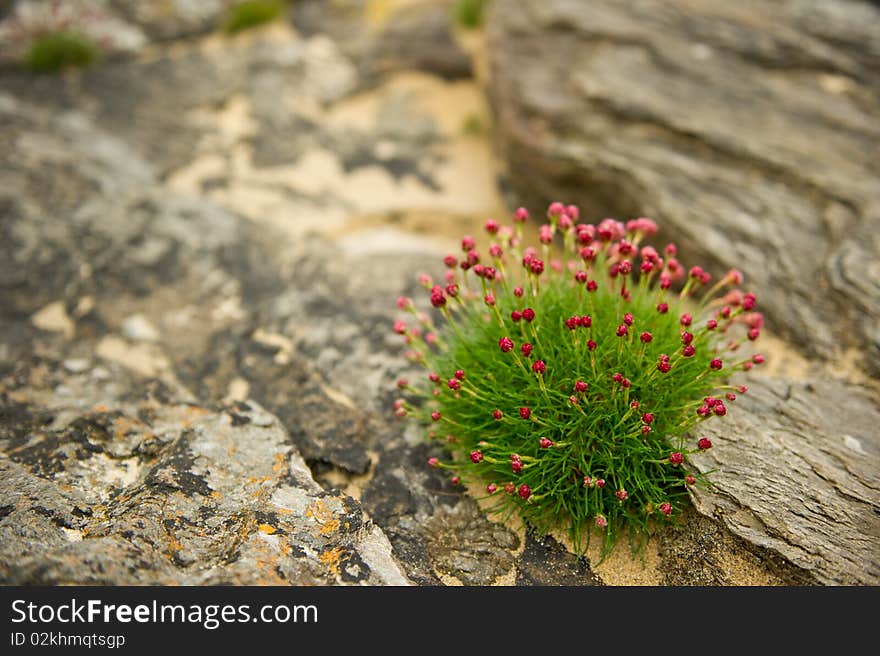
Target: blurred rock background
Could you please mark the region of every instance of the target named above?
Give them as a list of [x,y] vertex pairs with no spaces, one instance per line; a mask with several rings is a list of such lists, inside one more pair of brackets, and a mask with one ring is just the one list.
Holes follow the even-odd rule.
[[[872,2],[803,0],[728,3],[717,0],[305,0],[247,3],[219,0],[19,2],[0,4],[0,580],[7,583],[538,584],[876,584],[880,579],[880,178],[880,11]],[[562,539],[496,523],[424,461],[433,453],[416,428],[393,420],[394,381],[409,370],[390,328],[398,294],[418,296],[416,274],[438,271],[460,236],[524,203],[534,211],[557,199],[577,203],[588,218],[653,216],[687,262],[700,262],[717,274],[734,265],[745,272],[768,320],[768,368],[725,421],[712,422],[716,446],[695,465],[718,470],[715,491],[698,493],[680,525],[662,530],[634,562],[624,548],[602,562],[573,556]]]

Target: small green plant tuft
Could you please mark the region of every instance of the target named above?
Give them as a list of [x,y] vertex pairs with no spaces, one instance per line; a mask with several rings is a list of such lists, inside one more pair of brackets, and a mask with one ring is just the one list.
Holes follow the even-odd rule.
[[100,56],[100,50],[89,38],[77,32],[67,31],[59,31],[36,37],[29,45],[25,58],[25,66],[32,71],[40,73],[51,73],[74,67],[86,67],[97,61]]
[[231,6],[223,27],[224,31],[229,34],[235,34],[254,27],[274,21],[280,17],[284,8],[283,3],[275,0],[250,0]]
[[[415,319],[397,319],[393,328],[408,344],[407,358],[428,370],[420,382],[397,381],[403,395],[393,403],[398,417],[410,416],[428,426],[428,437],[446,450],[429,459],[428,466],[448,470],[455,484],[463,483],[484,498],[491,513],[520,513],[526,523],[541,532],[567,528],[577,552],[584,552],[594,531],[603,532],[603,554],[626,532],[636,550],[655,523],[676,516],[688,496],[687,486],[707,483],[706,477],[686,469],[688,457],[712,447],[710,439],[694,434],[703,421],[727,415],[728,407],[747,389],[729,384],[730,372],[748,370],[764,361],[762,355],[741,356],[740,347],[759,337],[764,318],[755,309],[755,294],[741,292],[742,274],[733,269],[713,284],[709,273],[697,266],[684,269],[671,242],[661,251],[642,242],[658,231],[655,222],[643,217],[624,223],[607,218],[596,225],[578,223],[579,208],[553,203],[539,233],[539,246],[522,248],[523,230],[529,212],[518,209],[513,228],[489,219],[484,227],[493,242],[481,253],[474,238],[462,239],[462,255],[447,255],[445,279],[438,284],[425,274],[420,276],[434,313],[421,312],[409,297],[398,298],[398,307]],[[556,258],[553,243],[560,234],[565,250]]]
[[487,0],[457,0],[452,9],[455,22],[460,26],[469,29],[476,29],[482,26],[484,21],[484,16]]
[[486,131],[486,127],[483,120],[478,114],[472,113],[467,116],[463,121],[461,127],[461,133],[465,136],[473,137],[482,136]]

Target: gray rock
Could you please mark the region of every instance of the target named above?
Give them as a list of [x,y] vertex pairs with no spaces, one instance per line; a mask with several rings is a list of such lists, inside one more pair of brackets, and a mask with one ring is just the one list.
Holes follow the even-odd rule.
[[[260,427],[252,419],[267,414],[254,401],[214,408],[174,402],[158,392],[139,399],[133,379],[125,399],[115,397],[126,374],[117,370],[111,386],[86,378],[66,381],[71,393],[61,397],[43,385],[19,387],[15,380],[4,379],[0,431],[0,489],[4,503],[0,525],[0,577],[5,583],[78,584],[347,584],[402,585],[409,583],[391,554],[391,547],[381,530],[364,516],[358,503],[348,496],[328,493],[315,482],[278,419]],[[48,382],[65,375],[46,362]],[[33,415],[37,398],[41,414]],[[101,399],[104,404],[81,407]]]
[[877,430],[880,414],[875,390],[823,380],[761,380],[753,380],[748,393],[737,398],[735,411],[721,421],[709,421],[701,431],[711,437],[714,448],[691,459],[700,471],[714,470],[711,490],[693,490],[694,502],[701,513],[721,519],[734,533],[756,546],[778,553],[820,583],[840,585],[876,585],[880,580],[880,554],[876,548],[880,537],[880,440]]
[[743,270],[771,326],[810,355],[829,358],[850,347],[861,351],[860,365],[875,375],[880,374],[880,272],[874,264],[880,251],[880,185],[874,172],[880,140],[878,98],[880,58],[875,44],[880,40],[880,9],[867,3],[762,2],[725,3],[718,0],[618,2],[611,0],[529,0],[525,2],[493,1],[489,19],[490,92],[496,116],[498,144],[507,162],[515,198],[535,208],[557,198],[580,204],[587,218],[651,216],[659,220],[663,237],[679,243],[683,261],[708,263],[716,275],[733,266]]

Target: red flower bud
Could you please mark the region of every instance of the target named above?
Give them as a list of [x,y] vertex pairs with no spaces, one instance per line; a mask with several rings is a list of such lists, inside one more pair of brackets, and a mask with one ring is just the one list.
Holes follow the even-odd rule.
[[528,407],[520,407],[519,410],[520,417],[523,419],[529,419],[531,415],[531,409]]
[[577,380],[573,387],[576,392],[582,393],[586,392],[588,388],[588,384],[581,380]]
[[685,483],[688,485],[692,485],[696,482],[696,478],[695,477],[691,475],[687,475],[685,478]]
[[672,505],[668,502],[664,502],[659,505],[659,511],[668,517],[672,512]]
[[471,461],[475,464],[482,462],[483,458],[483,454],[478,450],[472,450],[469,455]]
[[616,491],[615,496],[616,496],[618,500],[623,501],[627,499],[629,495],[628,496],[628,492],[624,489],[620,489]]
[[428,467],[436,468],[439,467],[440,462],[439,459],[435,457],[432,457],[427,460]]
[[542,448],[547,448],[552,447],[553,443],[551,440],[545,437],[541,437],[539,443]]
[[525,308],[522,312],[522,317],[525,321],[530,322],[534,320],[535,316],[535,311],[531,308]]
[[712,447],[712,443],[710,439],[704,437],[699,439],[698,444],[698,448],[702,450],[706,450]]
[[503,337],[499,339],[499,346],[502,352],[510,352],[514,348],[514,344],[512,340],[508,337]]
[[462,238],[461,245],[463,251],[466,252],[473,250],[475,248],[476,242],[472,236],[467,235]]
[[670,463],[674,466],[680,465],[683,460],[683,456],[681,452],[672,452],[668,458]]
[[529,343],[524,343],[521,347],[521,352],[524,357],[529,357],[533,350],[533,345]]
[[595,522],[597,527],[601,528],[605,528],[607,525],[607,519],[602,515],[600,514],[596,516]]
[[716,358],[710,361],[710,368],[714,370],[721,370],[723,366],[722,360],[718,358]]
[[439,421],[441,418],[441,413],[438,411],[433,411],[431,414],[431,419],[434,421]]
[[544,374],[546,370],[546,363],[542,360],[538,360],[533,363],[532,368],[535,373],[540,374]]
[[514,296],[518,298],[522,297],[524,294],[524,289],[518,286],[513,289]]
[[646,343],[648,343],[652,341],[653,337],[652,333],[646,331],[641,333],[640,338],[641,342]]
[[695,349],[693,345],[688,344],[682,348],[682,355],[685,357],[692,357],[695,353]]
[[601,489],[602,488],[604,488],[605,484],[605,480],[601,478],[600,478],[595,481],[596,486]]
[[655,418],[654,414],[652,413],[643,413],[641,417],[642,421],[646,424],[652,424]]
[[522,499],[527,500],[531,495],[531,490],[529,486],[525,484],[521,484],[518,489],[518,494]]
[[659,303],[656,308],[658,312],[659,313],[664,314],[668,312],[668,304],[666,303]]
[[514,494],[516,490],[516,486],[511,482],[509,482],[505,484],[504,488],[506,493],[510,494]]
[[486,486],[486,492],[490,494],[494,494],[497,490],[498,489],[496,484],[492,483],[491,483]]

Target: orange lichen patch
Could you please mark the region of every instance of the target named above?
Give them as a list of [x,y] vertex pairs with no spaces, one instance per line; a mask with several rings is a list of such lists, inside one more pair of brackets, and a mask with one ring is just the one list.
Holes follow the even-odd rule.
[[213,490],[209,496],[213,499],[218,500],[222,498],[222,494],[217,490]]
[[305,516],[315,520],[319,534],[325,536],[333,533],[339,530],[341,523],[332,511],[326,505],[322,499],[318,499],[306,509]]
[[346,555],[343,549],[339,547],[335,547],[322,552],[319,556],[320,562],[325,565],[333,576],[337,576],[340,574],[342,561],[346,559]]
[[248,484],[260,484],[271,480],[271,476],[264,476],[262,477],[250,477],[246,480]]
[[288,468],[286,454],[280,453],[276,453],[274,457],[275,462],[273,466],[273,474],[277,477],[283,476],[287,471]]
[[121,416],[116,419],[114,423],[114,437],[117,439],[122,439],[130,433],[143,426],[143,423],[138,419],[125,416]]
[[92,410],[97,413],[106,413],[111,412],[111,408],[108,406],[102,404],[98,404],[93,406]]
[[231,457],[232,456],[234,455],[237,450],[237,448],[235,444],[231,444],[233,445],[230,445],[227,451],[227,455]]
[[277,532],[276,528],[268,524],[260,524],[257,529],[264,534],[271,535]]

